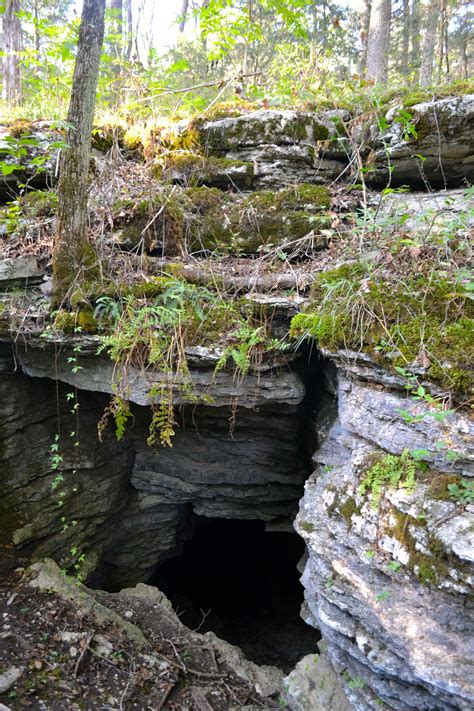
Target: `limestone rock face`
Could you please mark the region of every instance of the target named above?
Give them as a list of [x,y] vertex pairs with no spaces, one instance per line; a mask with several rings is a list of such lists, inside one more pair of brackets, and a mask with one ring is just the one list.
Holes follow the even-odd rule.
[[[291,371],[269,365],[263,366],[260,372],[248,375],[243,383],[233,377],[233,373],[221,371],[214,373],[214,367],[222,353],[201,348],[191,350],[188,361],[196,366],[192,370],[192,376],[185,381],[177,382],[174,388],[174,402],[178,405],[188,402],[195,402],[197,397],[209,394],[213,407],[228,406],[231,401],[236,398],[240,407],[251,408],[261,406],[268,402],[296,406],[301,402],[304,396],[304,387],[299,377]],[[20,348],[18,354],[24,372],[33,377],[57,379],[81,389],[111,394],[116,391],[116,384],[121,377],[116,365],[107,358],[101,358],[87,353],[87,348],[95,351],[100,343],[97,339],[90,338],[88,342],[84,341],[83,355],[78,356],[79,370],[73,373],[69,362],[70,352],[65,349],[53,359],[51,350],[24,349]],[[144,406],[150,405],[151,400],[149,394],[151,388],[165,382],[167,376],[157,371],[146,373],[130,368],[126,374],[127,396],[132,403]],[[192,397],[183,395],[182,386],[188,383],[193,392]]]
[[[421,103],[404,110],[402,115],[400,106],[390,109],[385,118],[388,127],[379,130],[375,124],[371,126],[368,144],[372,152],[369,163],[373,166],[373,172],[368,174],[367,179],[374,184],[380,185],[388,183],[390,165],[392,171],[390,181],[392,186],[408,185],[414,188],[426,188],[428,183],[431,188],[460,187],[474,180],[474,94],[458,97],[454,97]],[[409,124],[413,125],[417,135],[415,136],[409,131]]]
[[[295,528],[306,541],[308,556],[302,579],[306,591],[302,617],[319,628],[328,644],[327,656],[340,674],[352,706],[361,711],[378,708],[382,701],[394,710],[472,709],[474,693],[470,671],[473,627],[472,603],[473,573],[471,564],[473,547],[472,530],[474,506],[463,506],[450,497],[447,486],[456,472],[472,475],[472,427],[467,417],[456,415],[439,423],[428,417],[406,427],[396,408],[406,408],[406,398],[375,386],[339,377],[339,415],[331,425],[319,428],[326,438],[313,457],[317,468],[306,484]],[[430,442],[441,441],[443,435],[462,449],[462,456],[449,469],[434,452],[425,456],[433,465],[411,490],[385,488],[379,504],[374,506],[369,495],[362,495],[358,487],[370,463],[389,452],[399,454],[404,447],[430,449]]]
[[[349,711],[353,708],[343,690],[341,682],[325,653],[308,655],[302,659],[284,681],[285,699],[291,711]],[[324,648],[324,643],[318,645]]]
[[[241,406],[233,411],[231,393],[217,405],[190,407],[179,420],[172,448],[150,448],[146,443],[151,414],[149,407],[134,407],[132,431],[118,443],[111,427],[106,430],[103,444],[98,441],[97,424],[109,400],[100,391],[100,382],[84,364],[84,380],[73,383],[80,387],[80,446],[75,448],[69,433],[76,431],[76,421],[68,403],[69,384],[53,383],[55,357],[52,352],[31,350],[31,361],[42,378],[28,377],[18,371],[11,349],[3,345],[0,354],[0,509],[3,543],[14,543],[19,556],[27,560],[47,555],[68,564],[71,545],[86,553],[86,574],[94,573],[114,587],[148,579],[159,563],[176,553],[192,531],[192,513],[210,517],[259,519],[269,523],[274,530],[287,530],[295,516],[307,469],[307,458],[303,440],[305,414],[300,405],[306,389],[296,373],[271,371],[234,388],[242,388]],[[51,446],[59,432],[62,460],[58,469],[51,469]],[[63,378],[63,370],[57,358],[58,378]],[[266,394],[260,397],[258,384]],[[227,374],[229,388],[233,377]],[[134,399],[146,405],[147,400]]]
[[253,187],[270,188],[304,182],[319,183],[335,179],[343,172],[348,160],[343,140],[337,133],[337,124],[346,116],[344,112],[326,112],[320,115],[286,110],[262,110],[236,117],[207,122],[199,129],[201,143],[207,151],[223,156],[227,159],[253,163],[254,168]]
[[[457,235],[462,231],[468,231],[474,227],[474,218],[473,213],[474,199],[468,196],[466,190],[459,189],[431,192],[423,192],[419,191],[411,192],[393,193],[385,196],[381,202],[378,218],[380,224],[391,223],[398,226],[402,221],[403,229],[416,232],[418,240],[428,234],[433,234],[449,226],[454,227]],[[377,195],[376,204],[380,201],[380,196]]]
[[0,252],[0,289],[5,289],[14,286],[30,285],[41,281],[43,277],[43,271],[39,269],[35,258],[26,256],[14,259],[8,258],[2,260]]

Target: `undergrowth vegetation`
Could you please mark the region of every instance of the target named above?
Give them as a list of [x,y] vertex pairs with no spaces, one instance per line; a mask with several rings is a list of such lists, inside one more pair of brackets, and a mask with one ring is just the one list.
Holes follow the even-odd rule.
[[413,492],[415,488],[417,472],[423,471],[424,464],[414,459],[407,449],[399,456],[388,454],[379,457],[368,466],[362,478],[358,491],[360,495],[364,497],[369,493],[371,498],[371,507],[377,511],[384,493],[388,489],[395,490],[401,486],[409,494]]
[[212,403],[212,388],[209,393],[195,391],[189,361],[189,348],[196,346],[208,348],[213,355],[215,375],[231,362],[237,379],[245,377],[251,367],[257,367],[266,352],[284,350],[287,345],[271,336],[270,325],[265,313],[243,300],[226,298],[211,288],[201,287],[173,277],[162,277],[154,280],[155,295],[150,298],[131,295],[120,298],[102,296],[97,299],[94,316],[101,331],[98,353],[106,352],[117,365],[113,387],[116,392],[99,425],[99,433],[105,427],[109,414],[115,420],[117,438],[123,437],[127,421],[132,417],[128,399],[128,389],[133,378],[132,369],[144,373],[151,369],[159,373],[159,382],[151,385],[148,396],[153,413],[148,443],[171,446],[171,439],[174,433],[174,401],[207,404]]
[[342,348],[357,351],[368,351],[381,365],[391,368],[409,368],[440,383],[444,388],[467,394],[473,386],[472,362],[474,354],[472,334],[474,313],[473,299],[474,283],[467,267],[470,251],[469,243],[457,244],[453,235],[440,246],[427,243],[412,249],[412,245],[393,242],[379,261],[360,259],[324,272],[316,276],[311,292],[311,302],[304,311],[293,318],[290,335],[299,342],[308,337],[316,339],[320,347],[333,351]]

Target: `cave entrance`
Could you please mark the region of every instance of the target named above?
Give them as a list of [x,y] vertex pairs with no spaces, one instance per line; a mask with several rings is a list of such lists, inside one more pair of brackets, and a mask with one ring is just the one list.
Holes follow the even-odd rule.
[[264,522],[257,520],[236,520],[195,517],[195,534],[184,545],[182,554],[169,560],[160,566],[150,582],[160,588],[170,599],[184,624],[201,632],[213,631],[216,635],[241,648],[247,658],[259,664],[275,665],[287,672],[305,655],[316,652],[320,633],[304,623],[299,614],[303,598],[303,589],[299,581],[300,573],[296,567],[304,552],[304,543],[296,533],[266,532]]

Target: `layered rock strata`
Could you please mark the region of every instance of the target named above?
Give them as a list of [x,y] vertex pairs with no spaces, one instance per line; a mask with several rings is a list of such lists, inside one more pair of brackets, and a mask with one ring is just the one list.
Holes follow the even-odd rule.
[[456,187],[472,183],[474,176],[474,94],[423,102],[404,109],[400,106],[392,107],[385,116],[385,126],[381,129],[374,123],[369,130],[368,144],[370,151],[367,160],[369,170],[367,180],[373,184],[383,186],[390,182],[393,187],[404,185],[419,189]]
[[[474,476],[473,427],[467,416],[453,414],[440,422],[428,412],[424,418],[408,425],[399,414],[407,407],[407,395],[338,374],[338,415],[331,425],[323,421],[320,428],[324,442],[314,455],[315,471],[307,482],[295,528],[307,542],[308,557],[302,578],[306,601],[302,616],[319,628],[328,644],[327,655],[340,674],[353,707],[362,711],[379,708],[382,703],[393,709],[472,709],[474,693],[470,671],[474,622],[472,604],[474,541],[472,534],[474,506],[460,504],[451,497],[447,486],[459,476]],[[412,489],[385,487],[380,503],[373,505],[373,497],[361,493],[360,485],[370,465],[389,453],[399,456],[405,448],[422,451],[430,467]],[[446,447],[458,453],[447,463]],[[408,406],[420,413],[424,407],[408,402]]]
[[[3,537],[14,542],[20,556],[53,555],[66,558],[71,544],[86,552],[87,572],[101,571],[111,586],[149,578],[158,564],[178,551],[183,539],[192,534],[192,515],[265,520],[275,529],[290,529],[309,464],[304,443],[305,411],[302,407],[305,389],[297,373],[282,368],[265,371],[243,383],[236,382],[230,373],[221,373],[213,390],[213,405],[190,407],[179,420],[172,449],[152,449],[146,443],[150,418],[148,391],[150,384],[137,376],[130,381],[129,400],[143,406],[134,408],[132,430],[122,442],[116,442],[112,429],[106,430],[103,444],[98,441],[97,426],[108,401],[99,391],[112,392],[112,368],[104,361],[106,376],[101,372],[101,359],[84,356],[75,375],[67,364],[68,353],[17,348],[16,357],[8,346],[2,346],[0,437]],[[70,385],[77,387],[80,415],[79,447],[74,447],[69,433],[77,430],[76,419],[68,404]],[[202,370],[193,371],[194,385],[206,393],[212,384],[212,369],[201,364]],[[52,469],[51,454],[58,433],[62,459],[58,469]],[[58,491],[66,491],[58,510]],[[62,477],[59,487],[54,482],[58,474]],[[68,384],[55,384],[55,378]],[[19,461],[18,452],[25,452]]]

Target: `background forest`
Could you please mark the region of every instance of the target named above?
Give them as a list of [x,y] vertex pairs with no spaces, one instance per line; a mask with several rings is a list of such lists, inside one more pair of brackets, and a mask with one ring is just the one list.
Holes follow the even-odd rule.
[[[261,106],[314,105],[357,107],[368,93],[376,96],[418,85],[427,88],[453,82],[465,82],[472,73],[472,7],[467,0],[345,0],[339,2],[308,0],[172,0],[164,5],[150,0],[109,0],[106,18],[106,36],[101,63],[97,108],[105,117],[110,111],[128,121],[164,113],[176,118],[201,112],[216,103],[234,98],[255,102]],[[2,63],[2,102],[0,110],[5,119],[12,116],[12,106],[18,114],[34,118],[65,118],[69,101],[82,3],[69,0],[0,0]]]

